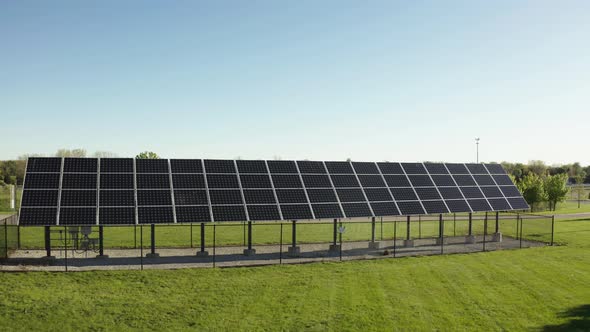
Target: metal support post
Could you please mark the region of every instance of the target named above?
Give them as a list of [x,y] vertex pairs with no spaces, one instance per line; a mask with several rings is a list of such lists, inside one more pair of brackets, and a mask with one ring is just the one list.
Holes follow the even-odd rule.
[[205,249],[205,223],[201,223],[200,226],[200,251],[197,252],[197,256],[200,257],[206,257],[208,256],[208,252]]
[[471,212],[468,215],[468,234],[465,239],[465,242],[468,244],[475,244],[476,242],[475,236],[473,234],[473,216]]
[[252,248],[252,222],[250,221],[248,221],[247,230],[248,228],[247,241],[247,249],[244,250],[244,255],[247,256],[251,256],[255,255],[256,251],[256,250]]
[[414,242],[415,241],[411,240],[410,221],[410,216],[407,216],[406,225],[406,238],[404,241],[404,247],[412,247],[414,246]]
[[333,241],[331,245],[329,247],[329,253],[335,254],[339,252],[340,250],[340,246],[338,243],[338,219],[333,219]]
[[296,236],[297,236],[296,228],[297,222],[296,220],[292,220],[292,244],[288,249],[288,255],[291,257],[298,257],[300,254],[300,247],[296,245],[297,240]]
[[375,230],[376,228],[375,217],[372,217],[371,222],[371,241],[369,244],[369,249],[379,249],[380,247],[380,242],[376,242],[375,239]]
[[104,255],[104,226],[100,225],[99,226],[99,255],[95,257],[98,258],[108,258],[108,255]]
[[159,254],[155,252],[155,245],[156,247],[155,240],[155,224],[150,224],[150,241],[151,239],[150,248],[150,253],[149,253],[145,256],[148,258],[155,258],[159,257]]

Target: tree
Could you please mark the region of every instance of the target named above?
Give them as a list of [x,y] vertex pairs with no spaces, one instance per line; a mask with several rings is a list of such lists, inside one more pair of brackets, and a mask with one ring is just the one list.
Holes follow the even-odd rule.
[[73,150],[67,149],[60,149],[56,152],[55,156],[58,157],[86,157],[87,153],[85,149],[84,149],[78,148],[80,149],[71,149]]
[[531,207],[531,211],[533,211],[535,204],[542,202],[546,200],[546,194],[542,178],[535,173],[529,173],[519,182],[520,186],[519,187],[524,197],[527,202]]
[[149,151],[145,151],[140,153],[136,156],[136,159],[160,159],[160,158],[156,153]]
[[539,160],[530,160],[528,163],[527,167],[528,171],[533,173],[541,177],[545,176],[547,174],[547,170],[548,170],[547,166],[543,161]]
[[562,173],[551,176],[546,177],[544,180],[544,189],[546,193],[547,199],[549,203],[549,209],[555,211],[557,203],[565,200],[569,190],[566,185],[568,180],[568,174]]
[[96,151],[93,155],[93,157],[98,158],[114,158],[119,156],[115,153],[108,151]]

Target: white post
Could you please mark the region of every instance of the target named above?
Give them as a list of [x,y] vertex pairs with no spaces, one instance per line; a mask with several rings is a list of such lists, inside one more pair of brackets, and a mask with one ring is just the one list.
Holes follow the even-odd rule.
[[14,185],[10,185],[10,206],[11,210],[15,210],[16,206],[15,202],[16,200],[16,186]]

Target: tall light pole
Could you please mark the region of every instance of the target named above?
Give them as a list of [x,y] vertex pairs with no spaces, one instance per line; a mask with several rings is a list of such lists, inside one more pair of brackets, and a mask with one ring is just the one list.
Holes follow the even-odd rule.
[[479,163],[479,144],[480,138],[478,137],[475,138],[476,146],[476,162]]

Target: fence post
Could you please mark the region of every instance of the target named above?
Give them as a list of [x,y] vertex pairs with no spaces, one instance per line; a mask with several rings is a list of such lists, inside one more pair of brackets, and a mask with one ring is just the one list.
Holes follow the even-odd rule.
[[487,211],[484,218],[484,227],[483,244],[483,250],[485,253],[486,249],[486,239],[488,228],[487,221],[488,223],[488,216]]
[[280,228],[280,248],[279,259],[279,263],[282,264],[282,258],[283,240],[283,224],[281,221]]
[[3,258],[8,258],[8,238],[7,223],[5,219],[4,222],[4,228],[5,246],[5,257]]
[[453,237],[456,237],[456,213],[453,213]]
[[[418,238],[420,239],[422,238],[421,233],[422,235],[421,228],[421,215],[417,216],[419,217],[418,221],[419,229],[419,234]],[[409,220],[408,218],[408,233],[409,231],[409,226],[410,228]],[[409,236],[408,239],[409,241]]]
[[397,219],[394,219],[394,231],[393,238],[394,236],[393,247],[393,256],[395,259],[396,255],[396,237],[397,223]]
[[438,239],[440,240],[441,252],[440,250],[441,256],[444,252],[444,222],[442,214],[439,214],[439,234],[440,238]]
[[193,248],[193,224],[191,221],[190,226],[190,247]]
[[[140,260],[141,270],[143,270],[143,225],[144,224],[140,225]],[[136,229],[136,228],[134,225],[134,233]]]
[[68,227],[64,226],[64,244],[65,266],[65,272],[68,272],[68,259],[67,252],[68,248],[67,241],[67,228]]
[[523,232],[523,220],[521,217],[520,222],[520,248],[522,248],[522,244]]
[[380,225],[381,241],[383,241],[383,217],[380,217]]
[[552,216],[551,237],[551,241],[550,245],[553,246],[554,244],[554,235],[555,219],[555,215]]
[[216,265],[216,225],[217,224],[213,223],[213,265],[214,269]]

